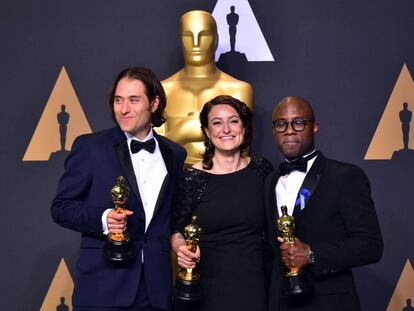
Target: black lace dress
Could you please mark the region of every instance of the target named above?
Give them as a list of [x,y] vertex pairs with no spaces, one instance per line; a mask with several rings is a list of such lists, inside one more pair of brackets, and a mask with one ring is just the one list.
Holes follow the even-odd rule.
[[192,215],[198,215],[198,224],[204,229],[200,239],[201,260],[197,269],[201,276],[204,296],[202,302],[190,310],[211,311],[266,311],[266,292],[263,269],[264,234],[265,230],[265,213],[263,199],[264,178],[273,170],[272,166],[265,158],[253,157],[247,167],[237,172],[221,175],[213,174],[193,168],[186,169],[179,184],[174,207],[173,228],[183,234],[184,227],[190,223]]

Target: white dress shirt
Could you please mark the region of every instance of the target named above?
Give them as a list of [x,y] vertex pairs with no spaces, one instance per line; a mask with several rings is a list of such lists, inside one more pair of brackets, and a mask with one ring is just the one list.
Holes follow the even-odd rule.
[[[292,215],[299,190],[306,176],[314,162],[317,156],[307,161],[307,168],[306,172],[297,171],[293,171],[289,174],[284,175],[280,177],[277,183],[275,188],[277,203],[278,212],[280,217],[282,215],[281,206],[285,205],[287,208],[288,215]],[[311,155],[315,150],[305,156]]]
[[[144,142],[153,138],[155,139],[156,145],[155,149],[153,153],[148,152],[147,150],[143,149],[132,155],[130,144],[132,139],[139,140],[135,137],[128,133],[126,133],[128,147],[140,195],[143,204],[145,215],[145,231],[147,230],[152,218],[161,187],[167,174],[167,169],[160,150],[159,145],[153,134],[153,130],[151,129],[147,137],[142,141]],[[102,216],[102,225],[104,234],[108,234],[109,232],[107,225],[107,215],[112,209],[107,209]]]

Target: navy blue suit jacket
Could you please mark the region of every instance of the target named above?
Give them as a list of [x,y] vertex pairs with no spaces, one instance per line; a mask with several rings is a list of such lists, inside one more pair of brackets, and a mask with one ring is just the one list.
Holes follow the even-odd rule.
[[[171,295],[170,222],[172,196],[176,178],[181,173],[186,154],[185,150],[176,143],[154,133],[157,140],[168,172],[160,191],[151,222],[145,233],[145,215],[130,157],[125,134],[117,126],[101,132],[78,137],[72,146],[72,150],[65,163],[65,171],[59,182],[57,193],[52,203],[51,214],[55,222],[65,227],[82,233],[80,254],[77,263],[73,301],[73,306],[114,307],[122,307],[130,305],[135,299],[139,285],[142,265],[141,260],[141,250],[143,250],[145,283],[150,303],[153,307],[161,309],[170,309]],[[108,262],[103,258],[103,251],[107,238],[103,233],[101,217],[105,210],[113,207],[110,189],[115,185],[117,176],[124,176],[126,185],[130,188],[127,208],[135,213],[128,217],[127,229],[131,236],[136,252],[136,258],[127,265],[121,265]]]
[[369,182],[364,172],[357,166],[328,159],[319,154],[306,176],[301,188],[310,190],[310,196],[306,201],[305,207],[295,218],[295,236],[311,247],[315,255],[315,264],[304,269],[309,270],[313,284],[313,293],[307,296],[288,299],[282,295],[283,280],[286,270],[281,260],[279,244],[275,236],[282,236],[277,227],[278,212],[275,191],[276,185],[281,173],[277,169],[267,177],[265,185],[265,202],[269,227],[269,235],[274,254],[274,258],[269,297],[269,311],[296,310],[310,311],[315,310],[341,310],[354,311],[359,310],[359,301],[352,275],[351,268],[377,262],[382,257],[383,245],[381,233],[370,190]]

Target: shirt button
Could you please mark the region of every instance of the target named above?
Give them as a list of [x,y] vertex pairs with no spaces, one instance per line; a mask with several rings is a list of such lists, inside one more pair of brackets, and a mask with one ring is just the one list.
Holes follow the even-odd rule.
[[143,183],[146,184],[146,180],[144,180]]
[[140,160],[143,162],[146,160],[144,158]]

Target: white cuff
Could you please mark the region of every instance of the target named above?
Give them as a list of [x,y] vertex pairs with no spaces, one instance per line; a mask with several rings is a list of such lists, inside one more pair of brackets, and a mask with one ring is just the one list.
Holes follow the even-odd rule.
[[106,235],[109,233],[107,222],[107,215],[110,214],[108,213],[114,209],[108,209],[104,211],[101,218],[102,224],[102,226],[103,234]]

